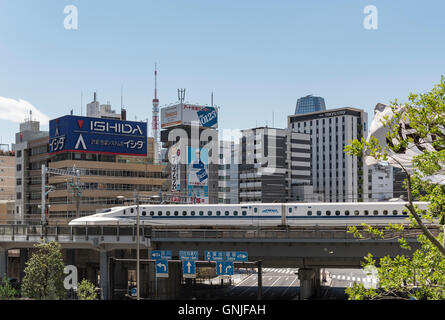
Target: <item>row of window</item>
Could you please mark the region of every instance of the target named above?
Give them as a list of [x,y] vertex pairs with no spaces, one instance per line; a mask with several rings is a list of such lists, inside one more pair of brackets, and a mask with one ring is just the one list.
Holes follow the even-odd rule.
[[[331,212],[332,211],[328,210],[323,213],[327,216],[331,216]],[[349,216],[351,211],[347,210],[343,212],[345,216]],[[381,213],[377,210],[373,210],[372,213],[374,215],[378,215]],[[341,211],[337,210],[333,213],[337,216],[341,215]],[[359,210],[354,210],[353,213],[356,216],[360,215],[360,214]],[[364,215],[366,216],[370,215],[370,211],[368,210],[364,210]],[[390,211],[386,210],[383,210],[382,213],[384,215],[388,215]],[[394,210],[392,212],[393,215],[398,215],[400,211]],[[316,211],[316,216],[320,216],[322,215],[322,211]],[[309,210],[307,213],[308,216],[312,216],[313,212]],[[405,216],[407,213],[406,211],[402,211],[402,212]]]
[[[204,216],[206,212],[202,211],[185,211],[185,210],[181,212],[182,216],[196,216],[194,215]],[[215,216],[219,216],[223,215],[227,216],[231,215],[233,216],[237,216],[239,215],[239,211],[225,211],[223,212],[219,210],[215,212]],[[171,216],[172,212],[170,211],[162,212],[164,211],[157,211],[157,216],[163,216],[165,213],[165,216]],[[180,211],[173,211],[173,216],[178,216],[180,215]],[[246,216],[248,212],[244,210],[240,212],[242,216]],[[155,211],[149,211],[149,215],[151,216],[155,216]],[[213,215],[213,211],[207,211],[207,216],[211,216]],[[147,216],[147,211],[142,211],[142,216]],[[130,213],[134,213],[134,208],[130,208]],[[124,215],[126,214],[126,210],[123,211]]]

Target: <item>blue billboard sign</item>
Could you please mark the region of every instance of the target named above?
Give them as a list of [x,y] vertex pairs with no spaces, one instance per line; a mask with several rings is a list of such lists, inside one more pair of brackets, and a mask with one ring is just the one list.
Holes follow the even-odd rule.
[[74,152],[96,153],[126,155],[143,156],[147,156],[147,123],[141,122],[118,120],[67,115],[50,121],[49,129],[49,153],[52,154],[69,151]]
[[198,251],[179,251],[179,254],[180,260],[198,260]]
[[217,125],[218,118],[216,108],[214,107],[207,106],[196,112],[200,121],[201,126],[209,128]]
[[151,259],[158,260],[171,260],[172,258],[172,251],[170,250],[153,250],[150,255]]

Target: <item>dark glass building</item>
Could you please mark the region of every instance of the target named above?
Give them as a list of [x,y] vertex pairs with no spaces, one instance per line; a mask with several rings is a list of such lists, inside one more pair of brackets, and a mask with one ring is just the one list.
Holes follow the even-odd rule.
[[309,95],[298,99],[295,111],[295,114],[301,114],[314,112],[321,111],[325,111],[326,109],[324,98],[320,97],[316,97],[311,95]]

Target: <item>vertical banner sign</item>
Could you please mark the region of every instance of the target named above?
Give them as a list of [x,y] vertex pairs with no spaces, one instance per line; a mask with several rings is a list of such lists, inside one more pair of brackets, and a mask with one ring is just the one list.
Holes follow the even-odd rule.
[[188,196],[195,199],[196,203],[209,203],[208,186],[209,171],[208,160],[208,149],[204,148],[199,149],[197,148],[188,147],[188,184],[187,186]]

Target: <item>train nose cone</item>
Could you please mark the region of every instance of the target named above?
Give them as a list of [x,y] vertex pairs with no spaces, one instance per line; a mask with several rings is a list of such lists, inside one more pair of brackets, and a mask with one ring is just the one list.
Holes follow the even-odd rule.
[[117,218],[112,217],[92,216],[86,216],[88,217],[84,217],[76,219],[75,219],[69,222],[68,225],[74,226],[97,225],[131,225],[135,224],[135,222],[131,220],[127,219]]

